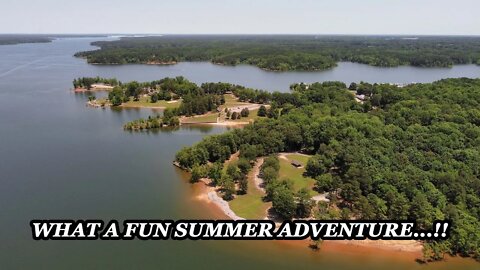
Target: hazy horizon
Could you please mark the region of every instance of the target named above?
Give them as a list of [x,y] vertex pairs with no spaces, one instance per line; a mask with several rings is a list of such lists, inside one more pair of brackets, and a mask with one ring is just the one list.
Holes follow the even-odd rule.
[[373,0],[356,1],[352,0],[326,1],[302,0],[293,2],[286,0],[266,0],[262,1],[244,0],[206,0],[202,1],[186,0],[167,1],[139,0],[132,2],[124,0],[93,0],[75,1],[47,0],[36,2],[24,0],[4,0],[0,14],[0,34],[105,34],[109,33],[134,34],[154,33],[165,34],[263,34],[337,35],[436,35],[475,36],[480,35],[480,17],[474,12],[480,8],[480,2],[475,0],[393,0],[389,1]]
[[9,35],[24,35],[53,36],[51,37],[60,36],[81,36],[85,37],[92,36],[110,36],[108,37],[116,36],[138,36],[136,37],[153,36],[173,35],[182,36],[342,36],[379,37],[480,37],[480,34],[387,34],[344,34],[340,33],[336,34],[308,33],[238,33],[199,33],[86,33],[26,33],[4,33],[0,32],[0,35],[6,36]]

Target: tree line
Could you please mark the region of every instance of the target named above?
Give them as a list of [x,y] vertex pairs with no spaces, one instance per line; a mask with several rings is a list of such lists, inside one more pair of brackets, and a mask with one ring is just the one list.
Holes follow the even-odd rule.
[[210,61],[214,63],[226,65],[251,64],[267,70],[283,71],[290,70],[322,70],[332,68],[340,61],[348,61],[383,67],[392,67],[402,65],[408,65],[424,67],[449,67],[455,64],[480,63],[480,37],[428,37],[424,36],[412,39],[399,36],[311,36],[306,35],[288,36],[284,35],[270,36],[187,36],[168,35],[160,37],[126,37],[116,41],[101,41],[92,43],[102,49],[98,50],[75,53],[76,56],[86,58],[89,63],[113,64],[140,63],[173,63],[181,61]]
[[11,34],[1,34],[0,37],[0,45],[12,45],[26,43],[48,43],[52,41],[53,37],[48,36],[44,35],[33,35]]

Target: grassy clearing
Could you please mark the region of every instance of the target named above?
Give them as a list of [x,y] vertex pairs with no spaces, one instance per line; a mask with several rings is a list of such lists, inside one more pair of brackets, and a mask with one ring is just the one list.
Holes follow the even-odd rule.
[[247,219],[264,219],[266,215],[267,209],[271,208],[271,202],[264,202],[263,199],[264,195],[263,192],[256,188],[254,180],[255,173],[252,169],[248,176],[248,189],[247,194],[243,195],[237,195],[235,199],[229,202],[230,207],[238,216],[243,217]]
[[[311,178],[302,176],[305,171],[305,167],[307,163],[310,156],[299,154],[281,154],[279,158],[280,164],[279,179],[283,179],[286,178],[290,179],[293,183],[294,190],[297,191],[303,188],[308,188],[313,196],[315,193],[312,189],[314,186],[315,180]],[[299,169],[290,164],[293,159],[301,163],[303,167]],[[286,158],[282,158],[283,155]]]
[[230,208],[239,216],[248,219],[264,219],[266,215],[267,209],[271,208],[271,202],[265,203],[262,199],[264,195],[257,189],[253,186],[254,184],[249,181],[248,193],[244,195],[237,195],[235,199],[229,202]]
[[200,115],[201,116],[188,117],[182,118],[182,123],[186,124],[193,123],[213,123],[217,122],[218,113],[208,113],[210,114]]
[[224,94],[225,100],[225,104],[221,105],[220,108],[220,109],[224,110],[225,108],[229,108],[237,106],[250,105],[250,103],[238,101],[238,98],[236,97],[232,94],[226,94],[225,96]]
[[248,117],[243,117],[239,119],[233,120],[228,120],[230,121],[237,122],[241,122],[254,121],[259,118],[262,118],[258,116],[257,117],[258,109],[255,110],[251,110]]
[[226,121],[231,122],[251,122],[263,117],[261,117],[257,116],[258,110],[258,109],[254,110],[251,110],[248,117],[243,117],[239,119],[232,120],[230,119],[226,119],[226,114],[222,111],[220,118],[220,122]]
[[231,120],[226,118],[225,108],[231,108],[240,106],[244,106],[253,105],[250,103],[242,102],[238,101],[236,97],[228,93],[225,97],[225,103],[219,107],[220,113],[211,112],[206,114],[192,117],[188,117],[182,118],[181,122],[185,124],[191,124],[212,123],[216,123],[218,118],[219,122],[226,122],[224,121],[233,122],[250,122],[254,121],[259,118],[257,115],[259,109],[251,110],[248,117],[242,117],[241,119]]
[[133,101],[133,98],[130,98],[130,101],[127,102],[122,104],[123,107],[132,108],[138,107],[157,108],[161,107],[166,108],[177,108],[180,106],[181,102],[179,99],[177,102],[169,103],[170,102],[164,100],[160,100],[155,103],[151,103],[150,101],[150,97],[146,97],[142,96],[143,97],[140,97],[139,101]]

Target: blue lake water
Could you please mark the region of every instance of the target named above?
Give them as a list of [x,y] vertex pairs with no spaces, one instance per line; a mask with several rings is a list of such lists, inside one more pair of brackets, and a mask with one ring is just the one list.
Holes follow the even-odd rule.
[[59,39],[52,43],[0,46],[0,261],[3,269],[177,269],[207,268],[212,269],[253,269],[257,267],[313,269],[323,268],[330,269],[379,269],[426,268],[439,269],[479,268],[477,264],[462,259],[425,267],[410,260],[401,260],[391,257],[380,257],[365,252],[358,255],[332,252],[313,253],[306,247],[293,247],[275,242],[135,241],[33,241],[29,225],[30,219],[142,219],[218,218],[223,216],[199,198],[199,187],[190,185],[183,173],[171,165],[174,155],[181,147],[191,145],[207,135],[226,131],[224,127],[183,127],[177,130],[154,132],[131,133],[121,130],[124,122],[151,114],[149,110],[116,110],[87,108],[85,104],[87,97],[70,92],[72,78],[84,76],[116,77],[123,81],[134,80],[145,81],[181,75],[195,82],[224,81],[262,89],[287,91],[290,83],[332,80],[405,83],[410,82],[427,82],[447,77],[479,77],[480,68],[474,65],[456,66],[450,69],[426,69],[409,67],[381,68],[342,62],[336,69],[319,72],[269,72],[250,66],[225,67],[204,63],[182,63],[171,66],[129,65],[117,66],[88,65],[84,60],[73,57],[74,52],[93,49],[89,44],[94,38]]

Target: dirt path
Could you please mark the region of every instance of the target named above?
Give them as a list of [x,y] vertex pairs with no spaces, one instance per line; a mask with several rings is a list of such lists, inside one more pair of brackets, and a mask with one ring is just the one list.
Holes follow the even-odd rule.
[[258,158],[253,168],[253,172],[255,187],[259,190],[264,193],[266,192],[265,189],[263,179],[259,177],[260,171],[260,169],[264,161],[264,159],[262,158]]
[[283,152],[278,154],[279,158],[285,159],[286,160],[290,160],[287,157],[287,155],[292,154],[294,154],[307,157],[312,157],[309,155],[297,152]]
[[[407,252],[413,252],[417,253],[421,252],[423,247],[421,242],[414,240],[340,240],[332,241],[332,242],[344,245],[351,246],[371,248],[385,250]],[[230,208],[229,203],[219,196],[217,192],[217,188],[213,187],[209,179],[203,179],[199,180],[207,187],[206,196],[199,197],[199,199],[212,203],[217,207],[228,217],[233,220],[245,220],[245,219],[235,214],[233,210]],[[258,175],[260,171],[260,168],[264,161],[264,158],[258,158],[252,170],[254,177],[255,188],[259,189],[260,191],[265,192],[263,185],[263,180]],[[275,222],[277,227],[281,225],[281,220],[276,216],[271,207],[266,210],[266,215],[265,219],[271,220]],[[311,198],[320,201],[328,200],[326,194],[320,194]],[[229,159],[230,162],[235,161],[238,157],[238,151]]]
[[240,105],[228,107],[228,108],[232,113],[235,112],[239,113],[244,109],[246,108],[247,109],[250,111],[257,110],[263,105],[264,106],[263,104],[246,104],[244,105]]
[[312,197],[311,199],[315,201],[317,204],[320,200],[321,201],[329,202],[330,201],[327,197],[328,194],[326,193],[322,193],[324,194],[319,194]]

